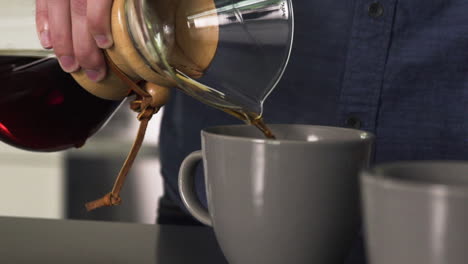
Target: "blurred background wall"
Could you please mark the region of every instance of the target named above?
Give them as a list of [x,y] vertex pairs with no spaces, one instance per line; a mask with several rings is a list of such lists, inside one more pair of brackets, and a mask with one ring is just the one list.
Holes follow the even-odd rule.
[[[124,202],[120,207],[106,208],[88,214],[84,209],[84,203],[100,197],[111,190],[115,178],[133,142],[138,126],[135,114],[128,109],[128,103],[124,102],[118,111],[106,126],[87,142],[83,148],[54,153],[35,153],[16,149],[0,142],[0,216],[9,216],[80,219],[151,223],[155,223],[157,201],[162,194],[162,185],[158,155],[158,139],[161,113],[157,114],[152,120],[142,149],[130,173],[122,195]],[[42,54],[46,56],[47,52],[43,51],[36,36],[34,17],[34,0],[0,0],[0,56],[15,54],[19,56],[30,54]]]

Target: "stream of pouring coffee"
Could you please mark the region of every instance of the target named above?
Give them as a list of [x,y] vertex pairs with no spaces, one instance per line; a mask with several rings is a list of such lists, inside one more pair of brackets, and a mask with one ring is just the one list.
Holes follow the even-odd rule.
[[261,115],[254,113],[248,113],[244,111],[240,110],[234,110],[227,108],[218,107],[218,108],[227,113],[235,117],[244,121],[248,124],[252,125],[259,129],[264,135],[267,139],[276,139],[276,137],[271,130],[265,123]]
[[253,125],[259,129],[265,136],[266,138],[271,139],[276,139],[276,137],[272,132],[270,128],[266,125],[262,118],[260,118],[253,122],[252,121],[252,125]]

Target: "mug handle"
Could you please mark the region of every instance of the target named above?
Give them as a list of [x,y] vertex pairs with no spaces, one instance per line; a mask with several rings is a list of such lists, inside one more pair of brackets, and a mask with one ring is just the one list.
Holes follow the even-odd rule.
[[212,221],[208,211],[203,207],[198,198],[195,191],[195,171],[196,167],[201,160],[202,162],[203,156],[201,151],[195,151],[186,157],[182,163],[180,168],[178,181],[179,189],[182,200],[184,204],[188,210],[194,217],[205,225],[212,226]]

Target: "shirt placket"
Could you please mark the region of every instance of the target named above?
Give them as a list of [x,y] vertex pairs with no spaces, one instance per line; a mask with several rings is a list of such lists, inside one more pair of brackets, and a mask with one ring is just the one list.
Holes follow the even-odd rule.
[[383,83],[386,62],[389,50],[391,39],[392,29],[397,0],[382,0],[377,2],[370,0],[358,0],[356,4],[352,30],[349,44],[346,64],[339,101],[339,122],[344,125],[349,127],[362,129],[370,131],[375,131],[377,124],[377,118],[379,107],[380,96]]

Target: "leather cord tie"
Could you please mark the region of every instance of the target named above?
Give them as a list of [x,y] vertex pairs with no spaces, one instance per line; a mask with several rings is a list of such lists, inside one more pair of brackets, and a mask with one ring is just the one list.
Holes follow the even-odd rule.
[[[102,207],[119,205],[122,201],[120,194],[127,176],[142,145],[148,124],[151,119],[167,101],[169,94],[168,88],[149,83],[137,83],[132,80],[115,65],[107,54],[108,53],[104,52],[110,69],[112,71],[125,83],[129,86],[132,92],[136,95],[136,99],[130,103],[130,108],[139,113],[137,118],[140,122],[139,128],[135,140],[131,149],[118,175],[111,192],[99,199],[91,202],[87,202],[85,206],[88,212]],[[144,88],[139,86],[144,84]]]

